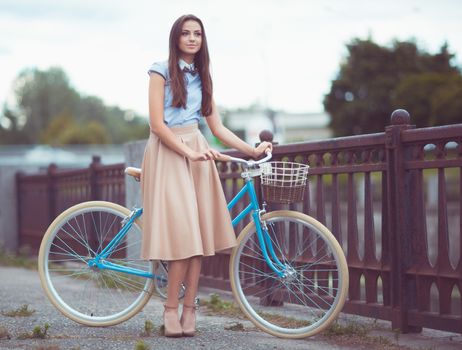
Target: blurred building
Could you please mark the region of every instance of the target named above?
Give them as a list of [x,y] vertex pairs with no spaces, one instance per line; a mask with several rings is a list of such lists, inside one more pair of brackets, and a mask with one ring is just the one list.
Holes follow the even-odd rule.
[[53,147],[46,145],[37,144],[35,145],[0,145],[0,167],[5,166],[28,166],[42,168],[46,168],[50,163],[54,163],[63,168],[75,168],[86,167],[91,163],[93,155],[100,155],[102,164],[124,163],[123,145],[72,145],[57,147]]
[[284,144],[296,142],[301,142],[309,140],[331,138],[333,133],[329,127],[330,116],[324,112],[318,113],[291,113],[259,110],[251,111],[247,110],[245,111],[231,111],[226,114],[225,122],[230,129],[246,141],[252,144],[259,141],[259,133],[265,129],[272,131],[274,135],[274,140],[280,144]]

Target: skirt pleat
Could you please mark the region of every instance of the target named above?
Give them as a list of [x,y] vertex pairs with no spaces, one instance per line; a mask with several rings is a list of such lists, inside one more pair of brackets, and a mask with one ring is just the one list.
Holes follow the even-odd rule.
[[[236,238],[218,172],[214,161],[191,161],[172,150],[161,142],[160,138],[151,131],[144,153],[142,164],[141,185],[143,208],[142,222],[143,230],[141,249],[141,258],[148,260],[177,260],[199,255],[206,256],[214,255],[216,251],[230,248],[236,245]],[[170,128],[180,141],[197,151],[209,149],[209,145],[196,124]]]

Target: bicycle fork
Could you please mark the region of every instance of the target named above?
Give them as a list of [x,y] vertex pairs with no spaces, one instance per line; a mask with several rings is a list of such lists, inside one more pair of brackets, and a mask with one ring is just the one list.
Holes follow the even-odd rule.
[[266,203],[263,204],[263,209],[260,209],[252,213],[256,227],[257,235],[262,252],[264,258],[269,267],[281,278],[286,278],[290,276],[293,269],[289,266],[282,263],[276,255],[273,247],[273,243],[269,234],[268,227],[265,220],[260,217],[266,213]]

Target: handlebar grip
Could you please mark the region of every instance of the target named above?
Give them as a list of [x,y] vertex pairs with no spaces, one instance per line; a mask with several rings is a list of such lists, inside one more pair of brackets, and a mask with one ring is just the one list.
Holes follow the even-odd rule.
[[216,158],[216,160],[226,162],[231,161],[231,157],[229,155],[221,154],[220,157]]

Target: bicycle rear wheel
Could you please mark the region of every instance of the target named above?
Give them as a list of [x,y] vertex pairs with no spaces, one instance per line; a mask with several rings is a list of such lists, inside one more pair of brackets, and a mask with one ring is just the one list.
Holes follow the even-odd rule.
[[[123,322],[139,312],[149,299],[154,289],[153,279],[91,266],[87,263],[105,248],[123,226],[122,221],[131,213],[128,209],[113,203],[101,201],[83,202],[70,208],[57,217],[48,228],[42,240],[38,260],[40,280],[48,298],[65,316],[77,322],[90,326],[109,326]],[[104,261],[128,268],[133,268],[151,274],[154,268],[152,261],[140,260],[141,227],[137,218],[122,240]]]
[[286,338],[304,338],[322,331],[337,317],[345,302],[348,286],[348,269],[345,257],[339,244],[327,228],[314,219],[302,213],[291,211],[275,211],[262,215],[262,220],[266,222],[267,230],[276,256],[284,266],[285,276],[280,278],[267,264],[260,247],[254,222],[250,222],[238,236],[238,244],[233,250],[230,263],[230,272],[232,289],[241,309],[258,328],[275,336]]

